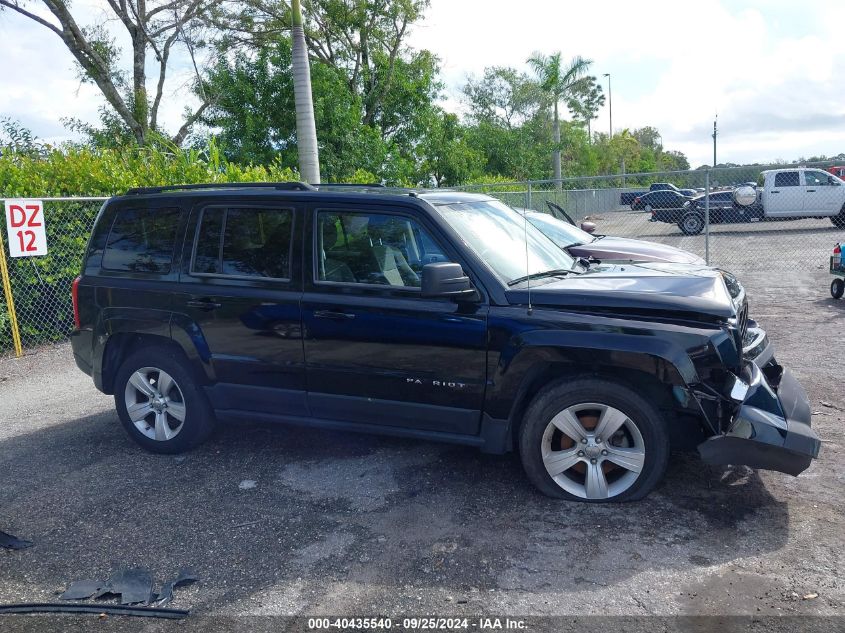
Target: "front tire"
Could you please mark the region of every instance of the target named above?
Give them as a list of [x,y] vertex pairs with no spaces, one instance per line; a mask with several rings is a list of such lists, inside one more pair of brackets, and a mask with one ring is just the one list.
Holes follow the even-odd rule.
[[547,386],[534,399],[526,412],[519,434],[519,449],[525,471],[532,483],[543,493],[554,498],[595,503],[631,501],[641,499],[651,492],[662,478],[668,463],[669,439],[662,416],[656,408],[627,386],[601,379],[583,378],[559,380]]
[[155,453],[172,454],[184,452],[200,444],[208,438],[214,429],[215,423],[213,411],[202,388],[193,375],[184,357],[177,351],[165,346],[153,346],[135,352],[128,356],[120,366],[115,377],[115,404],[121,423],[130,437],[145,449]]
[[838,228],[845,228],[845,208],[843,208],[839,214],[829,217],[833,225]]
[[845,293],[845,282],[842,278],[837,278],[832,281],[830,289],[831,296],[835,299],[840,299]]

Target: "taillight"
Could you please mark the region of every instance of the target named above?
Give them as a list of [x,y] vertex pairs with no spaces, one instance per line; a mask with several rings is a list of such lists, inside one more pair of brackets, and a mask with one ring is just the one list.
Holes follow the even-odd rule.
[[76,277],[72,283],[71,290],[74,321],[75,329],[81,329],[81,324],[79,311],[78,288],[80,280],[80,277]]

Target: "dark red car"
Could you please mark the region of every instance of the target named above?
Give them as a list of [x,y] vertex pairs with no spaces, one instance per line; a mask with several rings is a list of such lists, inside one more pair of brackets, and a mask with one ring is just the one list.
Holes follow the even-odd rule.
[[[667,245],[641,240],[592,234],[570,223],[549,214],[529,210],[521,209],[520,212],[525,214],[528,221],[542,232],[560,247],[574,257],[592,258],[603,261],[626,262],[662,262],[705,265],[705,261],[695,254]],[[568,218],[563,211],[550,203],[550,208]]]

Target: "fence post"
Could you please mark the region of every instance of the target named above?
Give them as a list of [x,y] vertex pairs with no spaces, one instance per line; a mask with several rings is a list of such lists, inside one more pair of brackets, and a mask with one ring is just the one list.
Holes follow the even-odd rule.
[[526,197],[526,201],[525,208],[530,210],[532,207],[532,193],[531,180],[527,181]]
[[710,169],[708,168],[705,172],[705,260],[707,265],[710,266],[710,246],[709,242],[710,232]]
[[19,327],[17,322],[16,313],[6,258],[4,241],[2,235],[2,229],[0,229],[0,278],[2,278],[2,284],[8,312],[15,354],[18,358],[23,355]]

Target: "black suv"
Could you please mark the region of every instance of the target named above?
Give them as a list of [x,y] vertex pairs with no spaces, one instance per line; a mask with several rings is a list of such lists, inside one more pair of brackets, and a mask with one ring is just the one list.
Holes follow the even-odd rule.
[[811,429],[808,398],[792,375],[775,362],[766,334],[749,321],[744,290],[731,275],[707,267],[683,265],[598,265],[574,260],[510,208],[490,197],[466,193],[317,187],[296,183],[138,188],[106,202],[99,214],[73,294],[77,327],[71,338],[76,362],[105,394],[113,394],[120,419],[130,436],[149,451],[181,452],[207,439],[217,422],[240,418],[459,443],[497,454],[518,449],[528,477],[543,493],[562,498],[595,501],[641,499],[661,481],[671,447],[697,448],[704,461],[719,464],[741,464],[799,474],[819,452],[819,440]]

